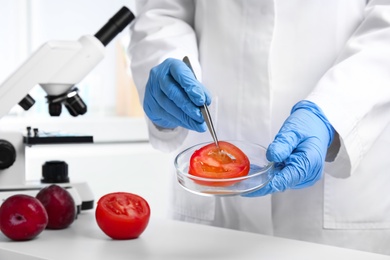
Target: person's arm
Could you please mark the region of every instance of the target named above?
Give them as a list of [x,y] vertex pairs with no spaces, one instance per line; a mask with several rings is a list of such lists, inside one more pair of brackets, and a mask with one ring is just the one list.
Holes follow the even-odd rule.
[[[261,196],[290,189],[298,189],[312,186],[322,177],[324,164],[326,172],[336,177],[344,178],[350,176],[384,130],[390,123],[390,0],[373,0],[367,5],[363,21],[347,42],[334,65],[321,79],[311,94],[303,101],[298,102],[293,108],[291,114],[286,120],[267,151],[267,158],[271,161],[276,162],[275,176],[265,187],[255,192],[245,195],[249,197]],[[325,161],[332,162],[325,165]]]
[[[357,167],[359,163],[382,132],[390,124],[390,0],[373,0],[366,6],[365,17],[361,24],[350,38],[335,64],[321,79],[313,92],[306,99],[313,102],[320,107],[336,131],[335,141],[340,141],[341,146],[337,156],[332,163],[326,165],[325,171],[337,177],[348,177]],[[337,150],[337,145],[332,146]]]
[[[145,89],[151,69],[160,64],[168,58],[175,58],[181,60],[184,56],[188,56],[191,61],[198,78],[200,78],[200,67],[198,61],[198,53],[196,37],[193,27],[194,13],[194,6],[193,1],[183,0],[165,1],[148,0],[138,2],[137,8],[138,12],[135,23],[131,25],[131,39],[129,49],[129,53],[131,60],[131,68],[133,77],[142,103],[144,98]],[[171,129],[165,129],[157,126],[148,119],[148,123],[150,142],[155,148],[166,151],[171,151],[178,147],[187,135],[188,130],[182,127],[178,127]]]

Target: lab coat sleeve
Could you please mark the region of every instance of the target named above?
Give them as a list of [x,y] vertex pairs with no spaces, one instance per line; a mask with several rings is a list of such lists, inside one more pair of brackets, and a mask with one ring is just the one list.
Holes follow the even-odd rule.
[[[174,58],[181,59],[185,56],[189,57],[191,61],[198,78],[200,79],[200,66],[198,60],[198,53],[195,33],[193,29],[194,13],[194,5],[193,1],[185,0],[173,0],[167,1],[151,0],[137,1],[137,6],[138,14],[135,21],[131,26],[131,38],[128,51],[131,62],[131,69],[135,84],[142,104],[145,92],[145,88],[149,75],[151,69],[162,62],[167,58]],[[150,144],[157,149],[168,152],[172,151],[181,145],[188,133],[188,130],[180,127],[173,129],[162,129],[158,128],[148,119],[148,124]]]
[[339,150],[333,162],[326,164],[325,171],[336,177],[344,178],[350,176],[356,169],[361,161],[390,122],[390,0],[369,1],[365,9],[364,18],[360,25],[350,37],[334,65],[321,79],[313,91],[307,98],[321,107],[330,122],[338,133],[334,140],[340,142],[340,146],[334,145],[330,147],[330,151]]

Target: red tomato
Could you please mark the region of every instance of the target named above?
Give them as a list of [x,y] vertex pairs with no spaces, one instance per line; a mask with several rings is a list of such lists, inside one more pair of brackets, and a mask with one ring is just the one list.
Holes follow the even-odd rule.
[[[237,146],[225,141],[219,141],[220,151],[214,143],[209,144],[194,152],[190,159],[189,174],[200,177],[215,179],[220,179],[235,178],[245,176],[248,174],[250,167],[250,163],[248,158]],[[196,182],[200,184],[212,186],[228,186],[234,184],[236,181],[218,182],[206,182],[197,180]]]
[[145,199],[135,194],[123,192],[117,192],[115,193],[110,193],[105,195],[99,199],[95,214],[96,220],[99,227],[105,234],[113,239],[133,239],[139,237],[147,227],[150,216],[150,207]]

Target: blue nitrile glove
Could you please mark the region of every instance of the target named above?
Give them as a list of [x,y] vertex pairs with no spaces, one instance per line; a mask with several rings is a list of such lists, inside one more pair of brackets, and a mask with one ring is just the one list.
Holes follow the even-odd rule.
[[312,185],[322,177],[322,174],[327,150],[333,139],[335,131],[324,115],[319,107],[314,103],[307,101],[301,101],[294,106],[291,114],[287,119],[273,141],[269,146],[266,155],[268,160],[274,162],[281,167],[275,167],[275,176],[265,187],[244,196],[251,197],[262,196],[276,192],[280,192],[289,189],[298,189],[308,187]]
[[193,73],[184,62],[176,59],[169,58],[151,70],[145,91],[143,106],[146,114],[154,124],[162,128],[175,128],[179,126],[200,132],[204,132],[207,128],[199,107],[205,104],[209,105],[211,102],[211,97],[208,91],[195,77]]

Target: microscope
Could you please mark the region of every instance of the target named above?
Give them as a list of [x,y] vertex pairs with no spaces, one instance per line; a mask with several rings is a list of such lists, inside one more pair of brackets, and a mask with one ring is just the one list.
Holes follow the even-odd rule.
[[[127,7],[123,7],[94,35],[84,35],[77,41],[50,41],[45,43],[32,54],[23,64],[0,85],[0,118],[7,114],[14,105],[18,104],[25,110],[30,109],[36,101],[27,93],[36,85],[40,85],[47,94],[48,109],[51,116],[60,116],[63,105],[72,116],[84,115],[87,111],[87,106],[78,94],[78,90],[76,86],[104,57],[105,46],[133,21],[135,17]],[[48,162],[43,167],[47,170],[44,177],[45,181],[37,183],[30,183],[26,181],[25,164],[25,152],[26,146],[45,144],[93,143],[93,136],[77,136],[67,135],[57,136],[49,134],[42,134],[35,129],[27,128],[27,132],[23,133],[16,131],[0,131],[0,202],[10,196],[19,193],[34,195],[52,180],[69,190],[80,210],[93,208],[93,195],[87,183],[75,183],[69,182],[66,175],[67,166],[59,161]]]

